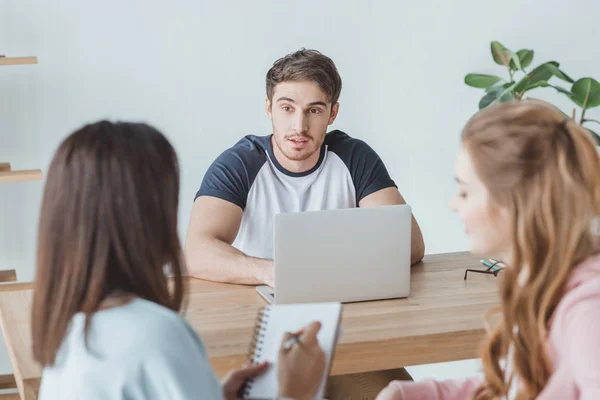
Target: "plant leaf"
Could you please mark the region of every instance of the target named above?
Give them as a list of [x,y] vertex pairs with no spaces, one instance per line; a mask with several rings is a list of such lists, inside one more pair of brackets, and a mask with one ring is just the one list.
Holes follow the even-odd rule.
[[502,44],[497,41],[491,41],[491,49],[492,55],[494,60],[497,64],[505,66],[509,66],[512,56],[512,52],[504,47]]
[[586,118],[585,117],[584,122],[594,122],[598,124],[600,124],[600,121],[595,119],[590,119]]
[[464,80],[467,85],[477,88],[482,88],[486,89],[490,87],[503,80],[502,78],[496,76],[480,74],[467,74]]
[[487,94],[483,96],[479,103],[479,108],[480,110],[492,104],[492,103],[496,102],[497,98],[495,93],[487,93]]
[[[531,63],[533,59],[534,55],[534,50],[523,49],[518,51],[517,50],[516,56],[517,55],[521,65],[521,68],[518,68],[522,70],[523,69],[528,67]],[[516,68],[513,68],[513,64],[516,67],[516,66],[511,60],[511,68],[515,69],[518,69]]]
[[502,92],[507,88],[513,85],[514,85],[514,81],[513,81],[501,84],[497,84],[488,88],[484,89],[486,93],[496,93],[498,94]]
[[504,102],[512,100],[515,98],[513,91],[506,91],[498,98],[498,102]]
[[530,86],[540,81],[548,81],[553,75],[553,73],[547,65],[551,65],[557,67],[559,66],[559,63],[552,61],[540,65],[530,72],[528,75],[531,79]]
[[[550,84],[546,81],[539,81],[526,87],[525,92],[534,89],[538,87],[551,87],[557,90],[557,91],[566,95],[570,98],[572,98],[573,94],[568,90],[559,86],[557,86]],[[518,93],[523,89],[516,87],[515,88],[515,92]]]
[[514,82],[510,82],[505,84],[501,85],[494,86],[492,90],[491,90],[480,100],[479,105],[479,109],[482,109],[491,105],[501,102],[508,101],[514,99],[514,94],[513,90],[514,86]]
[[517,54],[511,52],[510,55],[511,55],[511,59],[509,63],[509,68],[514,71],[518,71],[519,70],[523,71],[523,67],[521,65],[520,60]]
[[549,84],[548,86],[552,87],[558,91],[566,95],[571,98],[574,95],[570,91],[559,86],[551,85]]
[[592,78],[582,78],[573,84],[571,91],[573,95],[571,98],[576,104],[585,109],[587,109],[600,106],[600,83]]
[[[503,91],[501,92],[497,92],[497,98],[502,101],[505,101],[509,99],[514,99],[514,89],[515,85],[514,82],[509,83],[511,84],[507,84],[503,86]],[[509,96],[510,93],[510,98]]]
[[523,98],[523,95],[527,92],[533,89],[540,87],[545,87],[552,86],[546,81],[539,81],[533,84],[529,84],[524,90],[523,89],[520,95],[520,98]]
[[526,89],[529,90],[539,87],[547,87],[552,86],[546,81],[539,81],[531,85]]
[[525,90],[529,87],[531,80],[531,76],[527,75],[524,77],[515,85],[514,90],[516,93],[520,93]]
[[550,70],[554,76],[555,76],[562,80],[570,83],[574,83],[574,80],[571,78],[556,66],[552,64],[548,63],[547,62],[546,67],[546,68]]

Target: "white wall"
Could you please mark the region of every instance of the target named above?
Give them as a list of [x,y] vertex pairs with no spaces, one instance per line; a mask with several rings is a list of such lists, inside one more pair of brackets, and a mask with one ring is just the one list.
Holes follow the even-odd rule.
[[[597,26],[600,4],[597,0],[575,0],[569,3],[557,0],[509,0],[489,2],[478,0],[434,1],[321,1],[317,2],[247,1],[162,1],[0,0],[0,55],[38,55],[39,66],[0,67],[0,161],[11,161],[14,168],[40,168],[45,171],[59,140],[84,123],[103,118],[146,121],[163,130],[177,147],[182,165],[180,232],[184,236],[193,197],[209,164],[223,150],[248,133],[269,134],[270,124],[264,113],[264,75],[275,59],[300,47],[317,48],[334,59],[344,80],[340,115],[334,126],[367,141],[378,151],[414,211],[424,233],[428,253],[466,250],[468,243],[457,218],[446,207],[453,190],[453,158],[458,146],[461,127],[477,108],[480,92],[462,84],[467,72],[497,72],[489,54],[489,42],[495,38],[514,50],[525,47],[536,49],[536,62],[558,59],[567,73],[575,77],[598,75]],[[0,184],[0,268],[17,268],[19,280],[33,280],[37,220],[43,182]],[[570,105],[548,89],[540,89],[536,96]],[[0,371],[10,368],[0,353]],[[443,375],[441,368],[427,371]]]

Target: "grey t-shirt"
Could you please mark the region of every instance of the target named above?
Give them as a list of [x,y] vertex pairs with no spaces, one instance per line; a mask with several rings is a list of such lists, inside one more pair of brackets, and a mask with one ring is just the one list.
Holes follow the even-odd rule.
[[125,305],[100,311],[93,315],[88,340],[89,349],[84,345],[84,314],[75,315],[59,350],[55,365],[44,369],[39,396],[39,400],[106,400],[223,399],[222,389],[219,382],[211,368],[208,357],[200,338],[182,317],[170,310],[147,300],[135,299]]

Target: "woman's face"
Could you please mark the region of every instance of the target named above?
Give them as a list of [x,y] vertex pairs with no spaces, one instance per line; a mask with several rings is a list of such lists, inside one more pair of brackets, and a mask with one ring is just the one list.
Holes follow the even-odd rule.
[[450,207],[453,211],[457,212],[465,227],[465,231],[469,238],[471,252],[477,254],[488,257],[495,257],[504,261],[508,260],[512,241],[510,235],[509,213],[507,209],[496,204],[492,199],[488,190],[476,173],[471,157],[463,146],[457,156],[455,166],[455,173],[457,185],[457,191],[450,203]]

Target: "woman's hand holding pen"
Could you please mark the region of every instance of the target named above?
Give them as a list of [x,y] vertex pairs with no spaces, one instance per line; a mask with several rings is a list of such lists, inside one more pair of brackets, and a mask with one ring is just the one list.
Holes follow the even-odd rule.
[[295,333],[286,333],[283,339],[278,358],[278,371],[279,393],[279,398],[288,398],[300,400],[307,399],[311,399],[317,391],[319,387],[325,371],[326,357],[317,340],[317,335],[321,327],[320,322],[313,322],[300,331]]

